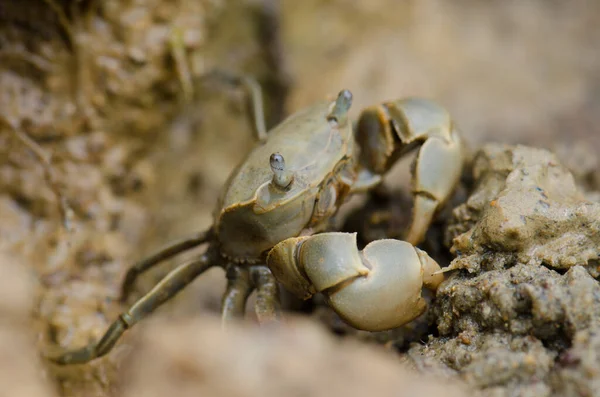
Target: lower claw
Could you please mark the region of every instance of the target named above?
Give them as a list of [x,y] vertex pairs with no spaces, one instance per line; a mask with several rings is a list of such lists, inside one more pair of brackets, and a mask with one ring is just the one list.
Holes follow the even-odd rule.
[[356,242],[356,234],[342,233],[324,233],[309,237],[288,239],[275,246],[268,256],[267,263],[278,280],[301,297],[307,298],[315,292],[322,292],[329,304],[346,322],[356,328],[369,331],[380,331],[399,327],[413,320],[424,312],[427,305],[421,295],[422,286],[435,290],[443,280],[443,276],[433,274],[440,269],[438,264],[424,252],[403,241],[388,239],[374,241],[359,252]]

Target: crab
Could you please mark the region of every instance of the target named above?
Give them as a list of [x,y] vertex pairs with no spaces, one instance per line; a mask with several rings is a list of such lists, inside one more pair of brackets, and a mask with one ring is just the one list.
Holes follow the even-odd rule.
[[[129,295],[137,277],[161,261],[203,244],[207,245],[205,252],[189,262],[179,265],[151,290],[117,318],[97,343],[48,357],[51,361],[60,365],[85,363],[107,354],[126,331],[180,291],[209,268],[220,265],[226,272],[227,286],[222,299],[221,319],[224,325],[232,318],[244,316],[248,296],[256,289],[255,309],[259,323],[277,322],[282,318],[279,295],[279,283],[303,300],[321,292],[332,309],[347,323],[361,330],[376,331],[398,327],[418,317],[427,307],[421,294],[422,286],[434,290],[444,279],[439,265],[425,252],[417,248],[437,212],[450,197],[462,171],[464,152],[460,135],[446,111],[433,101],[421,98],[409,98],[388,102],[363,110],[355,125],[348,118],[353,96],[349,90],[340,91],[337,98],[317,103],[294,114],[268,132],[264,126],[260,89],[251,79],[243,79],[251,93],[257,138],[256,146],[231,174],[223,189],[215,211],[213,225],[207,230],[170,245],[131,267],[126,275],[122,288],[123,301]],[[356,233],[341,233],[331,229],[331,220],[343,203],[353,194],[366,192],[381,183],[385,174],[398,159],[413,149],[419,149],[411,170],[414,202],[412,218],[405,240],[385,239],[372,242],[361,250],[357,247]]]

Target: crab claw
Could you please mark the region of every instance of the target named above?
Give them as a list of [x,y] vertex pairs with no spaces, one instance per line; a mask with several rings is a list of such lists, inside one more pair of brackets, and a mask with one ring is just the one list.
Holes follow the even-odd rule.
[[422,286],[435,290],[445,277],[440,274],[432,274],[441,269],[439,265],[424,252],[404,241],[388,239],[373,241],[361,251],[357,249],[356,233],[323,233],[314,236],[290,238],[276,245],[269,253],[267,263],[273,274],[285,287],[300,298],[307,299],[317,292],[321,292],[327,299],[329,304],[343,320],[355,328],[370,331],[380,331],[398,327],[411,321],[424,312],[426,304],[421,295]]
[[413,169],[413,192],[414,202],[412,222],[405,238],[409,243],[416,244],[422,242],[435,214],[450,197],[459,181],[462,170],[464,152],[459,133],[452,133],[448,138],[432,137],[426,140],[419,150]]
[[354,191],[364,191],[380,182],[382,177],[403,154],[419,147],[418,152],[411,170],[412,176],[414,204],[412,222],[404,240],[415,245],[422,242],[434,216],[450,197],[460,179],[464,162],[465,153],[460,134],[446,110],[435,102],[421,98],[406,98],[365,109],[361,114],[357,127],[357,140],[361,149],[359,176]]

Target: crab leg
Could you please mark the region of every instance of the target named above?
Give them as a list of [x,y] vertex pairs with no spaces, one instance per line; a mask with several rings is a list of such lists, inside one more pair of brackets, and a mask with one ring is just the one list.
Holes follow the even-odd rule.
[[182,240],[173,243],[164,248],[148,258],[146,258],[130,267],[123,282],[121,292],[121,302],[125,302],[127,299],[138,276],[139,276],[159,263],[176,255],[190,249],[198,246],[206,242],[213,237],[213,230],[211,228],[207,230],[188,237]]
[[256,299],[255,310],[258,320],[261,324],[265,324],[278,321],[281,315],[279,289],[277,281],[269,269],[265,265],[255,266],[251,268],[251,274],[256,287],[257,295]]
[[255,132],[258,141],[263,143],[267,138],[267,132],[264,112],[262,90],[258,82],[253,78],[249,76],[241,74],[236,74],[219,69],[215,69],[202,76],[203,79],[208,80],[216,79],[235,86],[243,86],[246,90],[249,96],[248,101],[252,111]]
[[51,361],[59,365],[82,364],[105,355],[110,352],[123,333],[163,304],[173,297],[196,278],[215,264],[214,256],[210,252],[202,255],[199,259],[182,264],[172,271],[147,294],[139,300],[128,310],[120,315],[111,325],[99,342],[91,344],[78,350],[68,351],[53,357],[46,357]]
[[247,267],[242,267],[231,263],[226,269],[227,287],[222,299],[221,318],[223,327],[232,318],[244,317],[246,303],[249,296],[254,288],[250,275],[250,273]]

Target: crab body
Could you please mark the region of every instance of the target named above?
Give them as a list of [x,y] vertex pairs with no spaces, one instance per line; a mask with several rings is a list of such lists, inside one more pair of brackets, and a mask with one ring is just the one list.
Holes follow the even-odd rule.
[[[304,230],[320,231],[348,193],[354,178],[355,143],[350,123],[341,124],[328,121],[327,117],[332,107],[332,102],[323,102],[308,108],[292,116],[271,131],[265,141],[259,143],[233,172],[224,188],[215,213],[215,228],[223,256],[237,263],[256,263],[263,261],[269,249],[282,240],[300,235]],[[273,172],[268,166],[268,159],[273,152],[278,152],[285,159],[286,167],[294,176],[288,187],[280,187],[273,183]]]
[[[124,332],[180,291],[210,267],[219,266],[226,270],[227,286],[222,302],[222,318],[225,325],[230,318],[244,315],[247,298],[253,290],[257,291],[255,309],[260,323],[280,320],[278,282],[300,298],[306,299],[320,292],[341,318],[357,328],[374,331],[397,327],[419,316],[427,307],[421,296],[422,286],[435,290],[443,279],[438,264],[425,253],[414,246],[422,240],[434,215],[449,197],[462,171],[463,153],[459,135],[445,110],[431,101],[414,98],[385,103],[362,111],[355,129],[347,116],[353,98],[349,90],[342,90],[335,101],[318,103],[296,113],[267,133],[264,129],[264,120],[255,120],[259,142],[232,173],[223,189],[214,214],[214,224],[208,230],[171,245],[130,268],[123,284],[123,298],[127,297],[137,277],[161,261],[201,244],[209,244],[205,253],[175,269],[117,319],[99,342],[49,358],[57,364],[84,363],[108,353]],[[412,169],[414,206],[412,222],[405,241],[386,239],[373,242],[360,251],[354,234],[330,232],[329,223],[349,194],[366,191],[382,182],[383,176],[400,156],[419,147]],[[262,116],[257,85],[243,78],[251,89],[255,116]]]

